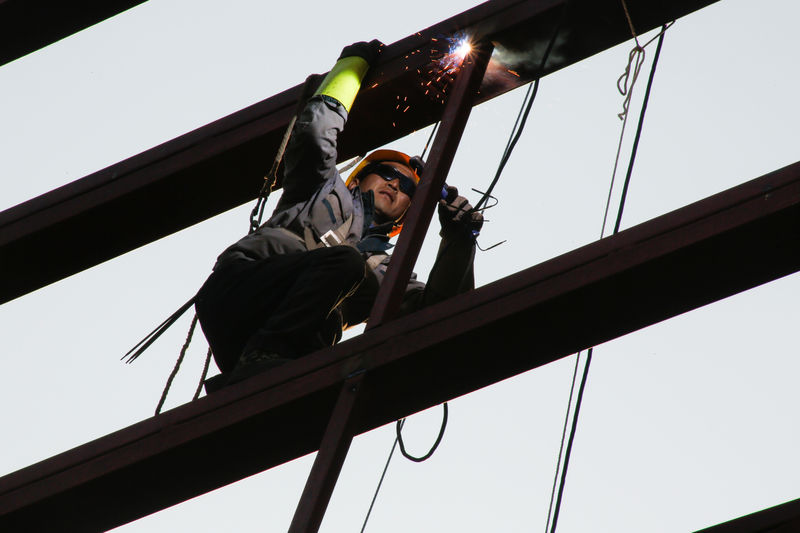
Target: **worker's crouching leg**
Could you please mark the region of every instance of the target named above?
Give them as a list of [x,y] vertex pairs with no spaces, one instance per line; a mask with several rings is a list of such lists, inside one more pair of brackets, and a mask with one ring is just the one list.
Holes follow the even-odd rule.
[[[201,291],[197,308],[203,328],[215,354],[215,360],[224,373],[231,372],[236,365],[238,374],[244,373],[237,367],[254,365],[246,374],[251,374],[301,356],[337,342],[341,335],[341,315],[339,307],[358,287],[364,278],[366,270],[365,261],[356,249],[340,246],[270,258],[260,261],[244,261],[229,274],[223,272],[218,278],[236,278],[220,281],[211,279]],[[217,354],[217,346],[226,352]]]

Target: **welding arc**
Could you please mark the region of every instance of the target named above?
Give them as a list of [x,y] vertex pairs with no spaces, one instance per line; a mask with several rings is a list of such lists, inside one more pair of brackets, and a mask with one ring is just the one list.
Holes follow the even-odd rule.
[[[564,436],[563,432],[553,489],[554,493],[559,470],[561,468],[561,476],[555,508],[552,514],[553,518],[549,533],[555,533],[573,444],[577,426],[579,414],[594,349],[589,347],[579,388],[569,436],[565,453],[563,468],[560,467],[561,454],[564,449]],[[618,233],[623,212],[633,167],[647,107],[665,33],[669,25],[664,25],[658,38],[658,42],[645,93],[634,142],[620,202],[613,234]],[[575,386],[578,364],[580,357],[580,351],[577,356],[575,371],[573,375],[570,396],[570,403]],[[566,430],[570,414],[568,409],[564,424]],[[551,493],[550,509],[553,509],[553,497]],[[548,523],[545,530],[547,532],[550,519],[550,510],[548,516]]]
[[475,205],[474,210],[480,210],[489,199],[494,188],[499,180],[502,173],[524,129],[534,101],[538,92],[539,82],[546,66],[547,61],[551,53],[564,21],[569,2],[566,2],[561,11],[558,22],[555,27],[541,60],[536,79],[530,83],[513,128],[493,179],[486,191],[479,201]]

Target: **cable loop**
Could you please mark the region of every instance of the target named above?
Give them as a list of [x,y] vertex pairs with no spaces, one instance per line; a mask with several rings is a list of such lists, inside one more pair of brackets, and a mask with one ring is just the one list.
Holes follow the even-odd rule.
[[411,455],[406,451],[402,437],[402,428],[405,422],[405,418],[397,421],[396,426],[397,443],[399,444],[400,450],[404,457],[415,462],[422,462],[430,458],[438,447],[443,437],[447,423],[448,417],[448,406],[447,402],[442,403],[443,409],[443,418],[439,433],[431,449],[424,455],[420,457],[416,457]]

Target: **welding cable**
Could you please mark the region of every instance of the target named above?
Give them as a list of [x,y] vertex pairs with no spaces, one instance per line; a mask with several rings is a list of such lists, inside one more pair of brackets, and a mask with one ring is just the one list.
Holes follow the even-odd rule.
[[[665,34],[671,24],[662,26],[662,30],[658,38],[658,43],[650,73],[640,115],[625,182],[617,213],[617,220],[612,234],[618,233],[623,212],[639,140],[643,126],[644,119],[659,58]],[[594,349],[589,347],[579,388],[569,436],[564,457],[564,463],[561,472],[560,484],[554,510],[552,514],[553,518],[549,533],[555,533],[573,444],[577,426],[579,414]],[[573,373],[572,390],[574,390],[576,373]],[[559,458],[564,446],[563,434]],[[560,458],[556,471],[557,479],[560,465]],[[553,508],[552,493],[550,507]],[[566,426],[569,415],[569,410],[565,422]],[[548,514],[548,522],[551,515]]]
[[[399,439],[395,438],[377,486],[372,499],[361,528],[360,533],[364,533],[369,519],[378,495],[381,488],[398,443]],[[398,423],[403,423],[405,419],[401,419]]]
[[402,429],[405,424],[406,418],[397,420],[396,425],[396,436],[392,446],[369,507],[360,531],[362,533],[366,530],[366,527],[378,495],[381,488],[394,453],[398,445],[404,457],[414,462],[422,462],[430,458],[438,447],[443,437],[447,423],[448,417],[448,402],[443,402],[443,418],[439,433],[434,443],[429,451],[424,455],[420,457],[416,457],[409,454],[405,448],[404,442],[402,436]]
[[440,122],[436,122],[432,129],[424,148],[420,156],[419,156],[424,162],[424,158],[438,128],[440,124]]
[[570,391],[562,433],[557,463],[557,468],[554,476],[549,505],[545,531],[547,533],[549,528],[555,495],[558,485],[558,480],[559,468],[561,464],[566,438],[569,419],[572,411],[572,404],[575,387],[576,379],[580,361],[580,351],[577,355],[573,372],[572,383]]
[[623,186],[622,194],[613,233],[615,234],[619,231],[626,198],[634,164],[648,103],[653,82],[665,34],[668,27],[665,24],[659,37],[657,46],[646,89],[643,104],[640,114],[631,154],[625,180]]
[[[561,478],[555,508],[553,514],[553,518],[550,533],[555,533],[568,469],[569,462],[570,458],[578,421],[580,409],[587,380],[593,352],[593,347],[588,350],[581,381],[578,391],[575,408],[566,449],[564,456],[564,464],[561,473]],[[572,388],[574,389],[574,374]]]
[[495,175],[485,193],[475,206],[473,210],[480,210],[488,200],[502,173],[523,131],[537,94],[541,77],[564,22],[567,10],[571,2],[568,0],[563,6],[556,25],[541,60],[538,71],[538,76],[529,86],[505,149],[497,168]]
[[405,419],[398,420],[396,424],[396,436],[402,455],[413,462],[422,462],[430,458],[438,447],[443,437],[447,425],[448,415],[448,402],[442,403],[443,409],[443,417],[438,436],[431,448],[426,454],[420,457],[411,456],[406,450],[402,436],[402,429]]

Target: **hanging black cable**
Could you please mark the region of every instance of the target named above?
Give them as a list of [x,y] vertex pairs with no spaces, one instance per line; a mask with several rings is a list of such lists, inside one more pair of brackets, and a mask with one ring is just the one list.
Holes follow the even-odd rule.
[[474,210],[479,210],[487,202],[505,167],[510,158],[512,152],[522,134],[534,101],[538,92],[539,82],[546,66],[547,61],[554,46],[564,21],[569,4],[567,1],[563,7],[556,25],[541,60],[535,81],[530,84],[516,121],[511,133],[507,144],[496,171],[495,175],[485,193],[475,205]]
[[[365,530],[376,500],[381,488],[390,464],[399,441],[400,440],[396,437],[393,444],[376,488],[372,499],[361,528],[360,533],[364,533]],[[398,420],[398,423],[402,427],[404,423],[405,419]]]
[[447,402],[442,403],[443,409],[443,417],[439,433],[434,443],[429,451],[424,455],[420,457],[412,456],[406,451],[402,435],[402,428],[404,424],[404,419],[398,420],[396,424],[396,438],[403,456],[412,461],[417,462],[422,462],[430,458],[438,447],[443,437],[446,428],[448,417],[448,406]]
[[578,421],[584,391],[592,358],[593,348],[589,348],[587,355],[583,373],[576,401],[575,411],[573,416],[568,443],[564,457],[564,464],[561,474],[561,480],[555,507],[553,514],[553,519],[551,527],[551,533],[555,533],[564,489],[567,472]]
[[424,160],[424,158],[431,143],[438,129],[440,122],[436,122],[432,129],[427,141],[422,152],[419,157]]
[[[635,138],[620,202],[613,234],[618,233],[634,162],[643,125],[646,110],[666,30],[672,24],[668,24],[663,26],[658,39],[658,43],[650,73],[638,124]],[[579,414],[593,353],[593,348],[589,348],[579,389],[569,437],[564,457],[564,464],[561,470],[561,478],[554,510],[550,533],[555,533],[567,474],[570,457],[578,422]],[[573,390],[575,376],[573,376]]]
[[[560,465],[561,463],[570,415],[572,411],[572,403],[576,380],[578,370],[580,361],[580,351],[576,358],[568,402],[562,433],[557,465]],[[549,529],[555,496],[558,485],[559,472],[557,467],[554,476],[549,505],[545,531],[546,533]]]

